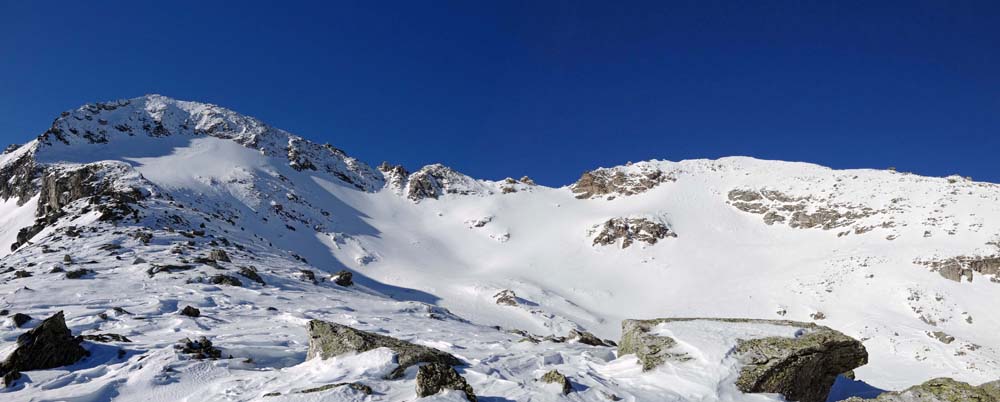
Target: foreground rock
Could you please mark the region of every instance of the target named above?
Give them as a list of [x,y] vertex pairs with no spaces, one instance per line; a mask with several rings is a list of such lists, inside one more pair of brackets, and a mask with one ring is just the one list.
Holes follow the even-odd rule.
[[349,271],[345,270],[341,270],[335,274],[330,278],[334,283],[340,286],[347,287],[353,285],[353,274]]
[[776,320],[723,319],[655,319],[651,320],[624,320],[623,333],[619,348],[619,355],[636,354],[644,370],[650,370],[669,360],[683,362],[692,358],[675,350],[676,341],[670,337],[654,334],[652,329],[662,323],[701,320],[713,322],[762,324],[800,328],[802,332],[795,337],[774,336],[738,341],[732,352],[741,364],[739,377],[735,380],[737,388],[747,393],[780,393],[790,400],[805,402],[824,402],[837,376],[867,363],[868,354],[861,342],[829,328],[810,323]]
[[309,336],[308,359],[317,357],[324,359],[350,353],[359,353],[382,347],[390,348],[397,356],[398,368],[389,374],[388,378],[397,378],[402,375],[406,368],[421,363],[441,363],[449,366],[462,365],[462,361],[448,353],[432,348],[411,343],[387,336],[370,333],[339,324],[316,320],[311,320],[308,325]]
[[87,351],[79,345],[82,339],[74,337],[65,324],[63,313],[61,311],[46,319],[36,327],[21,335],[17,339],[17,347],[0,365],[0,374],[3,378],[6,386],[10,386],[16,379],[20,378],[20,372],[24,371],[55,368],[72,364],[89,355]]
[[473,389],[467,382],[454,368],[447,364],[439,363],[432,363],[420,367],[416,377],[416,395],[421,398],[434,395],[444,390],[454,390],[463,391],[469,402],[476,402],[477,400]]

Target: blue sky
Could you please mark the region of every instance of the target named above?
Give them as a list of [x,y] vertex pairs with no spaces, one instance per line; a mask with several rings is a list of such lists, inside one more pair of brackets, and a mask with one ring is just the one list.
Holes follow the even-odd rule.
[[203,1],[37,2],[0,0],[0,141],[21,143],[44,131],[58,113],[88,102],[132,97],[150,93],[223,105],[316,141],[329,142],[372,164],[387,160],[413,168],[439,161],[476,177],[494,179],[527,174],[546,185],[568,185],[586,169],[654,158],[673,160],[734,155],[813,162],[834,167],[889,167],[930,175],[961,174],[1000,183],[1000,3],[994,1],[814,2],[669,2],[505,1],[211,2]]

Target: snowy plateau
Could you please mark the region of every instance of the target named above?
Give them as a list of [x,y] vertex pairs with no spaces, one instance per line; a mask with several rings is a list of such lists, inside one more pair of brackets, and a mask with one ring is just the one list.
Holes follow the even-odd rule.
[[[44,134],[0,154],[0,351],[3,401],[414,401],[465,401],[780,401],[799,391],[805,400],[825,399],[824,376],[837,379],[828,401],[898,391],[943,376],[973,387],[1000,379],[1000,186],[959,176],[935,178],[888,170],[835,170],[817,165],[734,157],[715,160],[647,161],[589,171],[574,183],[557,189],[536,184],[528,177],[480,181],[438,163],[412,171],[386,163],[373,167],[330,145],[318,144],[219,106],[151,96],[87,105],[61,114]],[[825,342],[791,352],[770,347],[799,347],[815,337]]]

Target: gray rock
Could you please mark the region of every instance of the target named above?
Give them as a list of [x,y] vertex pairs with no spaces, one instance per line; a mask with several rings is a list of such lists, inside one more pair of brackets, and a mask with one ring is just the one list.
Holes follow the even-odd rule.
[[454,366],[463,364],[461,360],[445,352],[425,346],[418,345],[387,336],[370,333],[339,324],[316,320],[311,320],[308,325],[308,331],[310,336],[307,357],[311,359],[317,357],[324,359],[348,353],[359,353],[382,347],[386,347],[396,353],[399,367],[390,374],[387,378],[399,378],[407,367],[420,363],[441,363]]
[[936,378],[902,391],[884,393],[873,399],[865,399],[858,397],[853,397],[841,402],[1000,402],[1000,380],[995,381],[976,386],[954,380],[950,378]]
[[[868,354],[861,342],[829,328],[810,323],[780,320],[722,319],[704,319],[715,321],[737,323],[754,323],[791,326],[804,329],[805,333],[795,338],[769,337],[739,341],[733,352],[742,365],[736,385],[742,392],[757,393],[780,393],[789,399],[804,402],[824,402],[837,376],[867,363]],[[668,360],[683,361],[691,359],[684,354],[670,351],[677,342],[670,338],[649,333],[653,327],[663,322],[697,320],[699,319],[655,319],[651,320],[623,320],[623,334],[619,346],[619,355],[636,354],[644,370],[649,370]]]
[[570,382],[566,376],[556,370],[551,370],[543,375],[539,380],[544,383],[548,383],[557,384],[561,386],[561,391],[563,395],[569,394],[572,390],[572,386]]
[[416,378],[416,395],[421,398],[437,394],[443,390],[454,390],[463,391],[469,402],[476,402],[477,400],[473,389],[467,382],[452,366],[442,363],[433,363],[420,366]]
[[672,174],[656,169],[648,169],[642,172],[630,173],[614,168],[603,168],[583,173],[576,183],[569,187],[579,200],[607,195],[620,195],[627,196],[645,192],[665,182],[677,181]]
[[5,385],[9,386],[20,376],[20,372],[29,370],[48,369],[73,364],[90,354],[79,345],[81,339],[74,337],[65,324],[63,312],[61,311],[46,319],[38,326],[21,335],[17,339],[17,347],[0,365],[0,376],[4,377]]
[[314,284],[318,283],[314,272],[310,270],[299,270],[300,274],[302,278]]

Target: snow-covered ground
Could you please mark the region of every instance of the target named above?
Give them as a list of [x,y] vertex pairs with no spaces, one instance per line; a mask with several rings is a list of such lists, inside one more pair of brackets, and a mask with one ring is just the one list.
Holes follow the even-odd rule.
[[[813,320],[864,341],[871,363],[855,371],[859,379],[881,389],[900,389],[940,375],[979,384],[1000,377],[1000,285],[978,271],[969,280],[950,281],[921,262],[1000,254],[1000,186],[957,177],[932,178],[885,170],[833,170],[815,165],[737,157],[715,160],[649,161],[609,169],[630,176],[659,172],[670,179],[631,193],[578,198],[572,187],[552,188],[511,181],[478,181],[440,167],[421,171],[403,183],[330,147],[320,146],[219,107],[149,95],[110,108],[81,108],[58,119],[48,134],[3,157],[0,167],[29,151],[41,165],[63,167],[106,160],[128,164],[134,175],[116,179],[146,192],[139,221],[100,222],[82,199],[65,208],[71,213],[10,254],[19,228],[32,225],[39,198],[0,202],[0,265],[33,273],[28,279],[2,275],[0,307],[37,318],[20,330],[4,319],[3,350],[7,354],[19,334],[61,309],[74,333],[120,333],[135,342],[117,345],[86,343],[94,355],[72,367],[25,373],[26,379],[1,394],[14,400],[254,400],[271,391],[283,394],[274,400],[365,400],[365,396],[344,387],[322,393],[294,394],[300,390],[334,382],[360,381],[375,388],[374,400],[413,400],[414,372],[395,382],[380,379],[393,363],[386,349],[331,360],[305,362],[306,322],[317,317],[443,349],[471,363],[461,371],[483,400],[547,401],[564,398],[534,380],[546,371],[557,368],[575,383],[570,400],[604,400],[611,394],[630,400],[776,400],[774,396],[738,394],[732,386],[726,345],[748,331],[771,335],[769,328],[747,328],[734,332],[692,323],[663,328],[701,357],[692,364],[642,373],[633,356],[616,356],[614,349],[570,343],[526,343],[506,329],[561,336],[577,328],[617,341],[622,318],[733,317]],[[594,228],[615,217],[644,217],[665,225],[676,235],[651,243],[595,245]],[[205,335],[236,360],[198,361],[180,358],[171,347],[178,339]],[[356,288],[302,281],[300,269],[313,270],[321,279],[344,268],[355,272]],[[220,269],[191,261],[214,247],[226,249],[233,261]],[[241,278],[243,287],[212,285],[198,279],[221,273]],[[151,264],[193,264],[191,271],[148,275]],[[429,186],[437,198],[422,196],[415,178],[449,175]],[[267,284],[262,286],[234,273],[241,267],[254,266]],[[65,279],[51,268],[94,270],[82,279]],[[517,305],[498,304],[493,296],[506,289],[516,293]],[[203,310],[198,320],[177,314],[187,304]],[[148,245],[132,236],[138,230],[154,234]],[[459,393],[448,393],[439,400],[462,400]],[[72,226],[82,229],[77,237],[65,234]],[[935,331],[955,338],[946,344]]]

